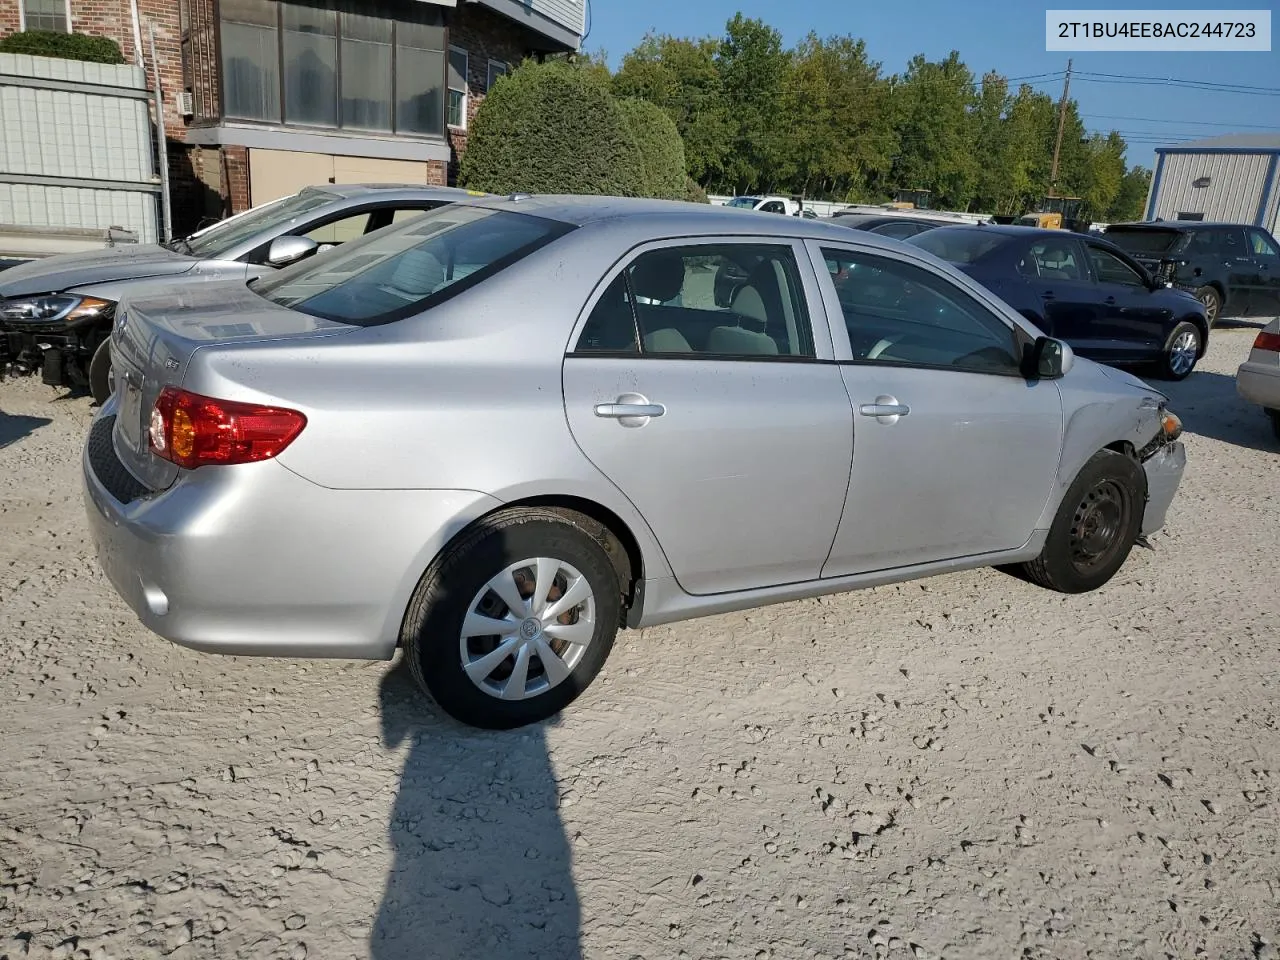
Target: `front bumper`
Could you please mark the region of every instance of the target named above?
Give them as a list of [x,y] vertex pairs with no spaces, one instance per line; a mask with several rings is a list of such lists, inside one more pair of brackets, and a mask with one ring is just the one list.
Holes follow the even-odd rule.
[[186,473],[168,490],[152,494],[135,481],[113,452],[111,415],[96,418],[82,458],[86,511],[100,564],[113,586],[149,629],[170,641],[207,652],[241,655],[389,659],[394,653],[403,616],[416,584],[433,557],[465,526],[500,504],[492,498],[471,491],[335,490],[319,487],[272,461],[229,467],[207,467]]
[[1236,383],[1239,395],[1248,402],[1270,409],[1280,410],[1280,367],[1252,362],[1246,362],[1238,368]]
[[1184,444],[1176,441],[1166,445],[1142,463],[1147,481],[1147,499],[1140,533],[1147,536],[1161,529],[1164,525],[1167,513],[1181,482],[1186,467],[1186,454]]

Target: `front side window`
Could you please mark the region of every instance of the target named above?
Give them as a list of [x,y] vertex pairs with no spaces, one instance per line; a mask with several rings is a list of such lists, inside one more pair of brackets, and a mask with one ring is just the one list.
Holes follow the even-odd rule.
[[1256,256],[1276,257],[1280,255],[1274,242],[1261,231],[1256,229],[1250,229],[1249,234],[1251,252]]
[[709,356],[748,359],[806,358],[815,356],[811,326],[794,254],[790,245],[740,244],[697,245],[658,249],[640,255],[614,280],[594,309],[580,337],[576,352],[636,352],[648,355]]
[[1094,273],[1099,282],[1141,287],[1147,286],[1142,276],[1122,260],[1109,251],[1088,244],[1088,252]]
[[310,315],[361,326],[391,322],[424,310],[480,282],[572,229],[569,225],[539,217],[453,203],[342,245],[324,257],[309,259],[252,282],[251,289],[268,300]]
[[448,68],[448,125],[465,129],[467,117],[467,91],[468,55],[464,50],[450,46]]
[[67,32],[71,29],[67,19],[67,7],[66,0],[22,0],[22,9],[24,16],[24,26],[27,31],[40,31]]
[[206,232],[178,244],[178,249],[193,256],[209,259],[224,258],[231,250],[259,234],[271,231],[334,201],[334,196],[321,190],[306,189],[293,196],[266,204],[212,227]]
[[888,258],[833,249],[822,250],[841,307],[855,362],[935,368],[1007,375],[1020,374],[1020,352],[1013,329],[999,317],[954,284],[919,267]]
[[725,206],[736,208],[753,209],[758,202],[758,198],[752,197],[734,197],[726,202]]

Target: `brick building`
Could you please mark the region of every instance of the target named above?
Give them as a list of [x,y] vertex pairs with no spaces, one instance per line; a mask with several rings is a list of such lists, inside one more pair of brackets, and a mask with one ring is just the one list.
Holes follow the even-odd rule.
[[217,218],[292,192],[307,184],[331,182],[453,182],[467,129],[489,87],[522,59],[578,49],[584,30],[586,0],[0,0],[0,36],[22,29],[67,30],[116,39],[127,61],[142,64],[154,82],[148,38],[153,24],[164,103],[175,233],[187,233],[205,218]]

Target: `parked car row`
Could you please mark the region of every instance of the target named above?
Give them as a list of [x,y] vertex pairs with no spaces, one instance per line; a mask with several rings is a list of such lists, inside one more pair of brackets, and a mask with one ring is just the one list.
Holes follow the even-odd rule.
[[970,275],[919,247],[807,218],[752,217],[710,206],[598,197],[465,197],[271,273],[122,294],[111,338],[114,385],[88,436],[82,465],[90,526],[107,577],[148,628],[172,641],[206,651],[244,655],[389,658],[401,648],[417,681],[449,715],[477,727],[510,728],[549,717],[573,701],[601,671],[618,631],[979,566],[1016,565],[1036,584],[1066,593],[1097,589],[1118,571],[1138,538],[1161,528],[1186,466],[1180,424],[1162,394],[1134,376],[1078,356]]

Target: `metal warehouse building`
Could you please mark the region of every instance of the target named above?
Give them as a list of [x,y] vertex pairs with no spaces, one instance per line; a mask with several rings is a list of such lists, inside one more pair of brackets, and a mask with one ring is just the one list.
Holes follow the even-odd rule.
[[1157,159],[1146,208],[1146,219],[1218,221],[1258,225],[1275,233],[1280,199],[1280,133],[1272,134],[1233,134],[1156,149]]

